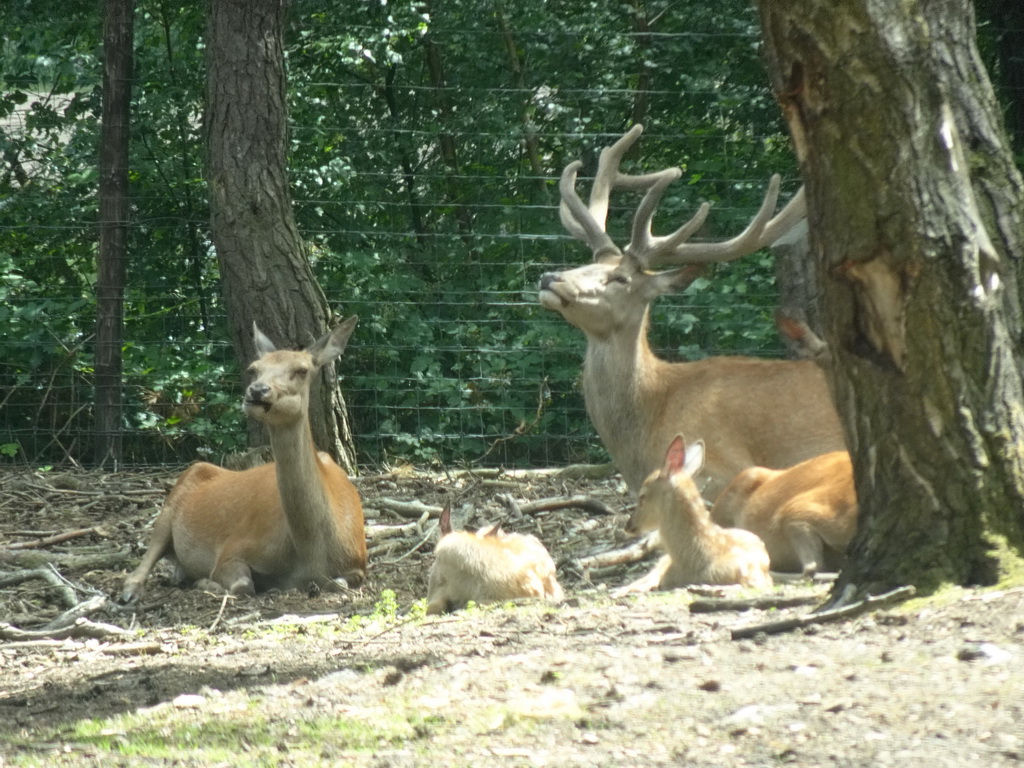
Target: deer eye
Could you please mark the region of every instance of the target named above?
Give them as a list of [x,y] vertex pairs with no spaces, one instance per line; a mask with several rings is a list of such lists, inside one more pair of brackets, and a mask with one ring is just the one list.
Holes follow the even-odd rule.
[[306,376],[308,372],[308,369],[299,367],[301,368],[296,368],[292,370],[292,378],[302,378]]
[[629,284],[629,279],[625,274],[618,272],[611,272],[608,277],[607,282],[612,283]]

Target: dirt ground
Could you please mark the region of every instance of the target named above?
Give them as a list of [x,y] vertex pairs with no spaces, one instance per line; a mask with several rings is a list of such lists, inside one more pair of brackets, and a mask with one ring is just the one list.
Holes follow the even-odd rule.
[[[650,569],[653,560],[603,568],[583,569],[580,558],[629,544],[622,531],[628,499],[617,479],[569,481],[543,475],[375,476],[359,478],[370,529],[371,577],[364,589],[344,595],[272,593],[236,600],[171,585],[167,566],[152,575],[143,604],[130,611],[116,604],[124,574],[138,563],[153,516],[173,476],[166,474],[5,472],[0,478],[0,633],[0,733],[0,765],[535,766],[755,765],[838,766],[1009,766],[1024,763],[1024,589],[956,591],[883,609],[840,622],[734,641],[732,629],[805,614],[827,594],[827,585],[777,586],[775,597],[807,597],[802,607],[696,612],[729,590],[700,589],[612,598],[609,591]],[[557,607],[533,602],[477,608],[442,617],[421,617],[434,523],[393,502],[421,501],[434,513],[447,498],[455,500],[455,518],[471,528],[502,518],[508,530],[537,533],[553,553],[568,599]],[[91,639],[20,636],[13,629],[35,630],[63,612],[58,585],[9,575],[50,566],[70,583],[76,601],[98,598],[88,620],[130,631]],[[532,500],[581,497],[600,504],[524,513]],[[77,532],[65,542],[36,546],[46,536]]]

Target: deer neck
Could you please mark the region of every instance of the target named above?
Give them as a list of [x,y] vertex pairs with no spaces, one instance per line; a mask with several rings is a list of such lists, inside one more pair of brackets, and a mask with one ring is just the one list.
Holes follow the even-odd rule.
[[656,357],[647,340],[648,314],[646,310],[636,327],[624,328],[602,337],[588,335],[588,345],[584,364],[583,389],[588,414],[598,434],[629,487],[636,492],[650,470],[644,462],[645,449],[655,421],[661,412],[666,394],[665,377],[661,370],[670,364]]
[[292,538],[298,551],[305,553],[322,552],[324,546],[335,539],[333,509],[324,487],[320,465],[308,420],[303,420],[293,425],[276,427],[270,430],[271,445],[273,450],[278,488],[283,509]]
[[697,490],[693,488],[684,491],[677,489],[677,493],[686,493],[687,497],[685,501],[672,496],[670,508],[664,511],[659,527],[662,543],[674,562],[681,564],[700,564],[710,560],[709,543],[713,537],[714,526]]

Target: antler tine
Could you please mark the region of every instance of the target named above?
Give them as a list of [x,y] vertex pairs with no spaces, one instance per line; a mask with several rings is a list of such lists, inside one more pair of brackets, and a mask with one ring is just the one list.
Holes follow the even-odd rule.
[[780,178],[777,174],[772,176],[764,199],[756,216],[740,234],[726,241],[711,243],[686,243],[684,237],[677,237],[678,231],[670,237],[678,242],[672,250],[662,247],[659,251],[659,264],[702,264],[732,261],[772,243],[801,218],[805,211],[805,199],[799,192],[776,217],[772,217],[779,194]]
[[585,243],[592,249],[595,259],[612,254],[617,255],[621,252],[605,231],[611,193],[613,189],[625,189],[648,188],[651,184],[650,175],[631,177],[619,172],[620,160],[644,130],[638,123],[610,146],[603,149],[599,157],[598,168],[593,181],[588,205],[584,204],[575,189],[576,175],[582,164],[579,160],[569,164],[563,171],[559,185],[561,199],[560,217],[564,227],[577,239]]
[[635,213],[631,233],[631,241],[624,251],[632,257],[636,258],[644,268],[648,268],[657,261],[657,256],[689,238],[703,223],[710,207],[705,203],[691,219],[670,235],[662,237],[653,237],[651,230],[653,217],[666,188],[682,175],[679,168],[670,168],[644,177],[633,177],[633,181],[646,180],[650,186]]
[[569,233],[574,237],[589,246],[597,259],[599,253],[610,249],[617,253],[618,249],[604,230],[605,222],[599,223],[581,200],[575,189],[576,175],[583,162],[575,161],[565,167],[560,178],[559,186],[561,201],[559,209],[562,223]]

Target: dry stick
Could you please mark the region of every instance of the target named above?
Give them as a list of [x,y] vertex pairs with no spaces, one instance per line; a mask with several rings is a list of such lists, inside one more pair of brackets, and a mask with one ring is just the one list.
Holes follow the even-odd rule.
[[823,599],[821,594],[801,596],[766,596],[747,599],[721,598],[708,598],[696,599],[689,604],[690,613],[706,613],[722,611],[745,611],[753,609],[760,610],[782,609],[818,603]]
[[593,555],[582,557],[576,560],[577,565],[583,569],[600,568],[637,562],[645,558],[653,549],[654,536],[645,536],[624,548],[602,552]]
[[386,561],[382,561],[383,564],[390,565],[397,563],[419,550],[423,545],[433,537],[434,533],[439,526],[436,524],[431,526],[426,535],[410,550],[394,560]]
[[6,549],[13,550],[38,549],[95,533],[100,536],[106,537],[110,535],[97,526],[88,528],[75,530],[42,538],[35,541],[15,543],[8,545]]
[[375,508],[384,509],[394,512],[402,517],[409,519],[418,519],[426,512],[431,517],[439,517],[442,508],[439,506],[427,505],[417,500],[411,501],[402,501],[382,497],[374,500],[372,506]]
[[842,620],[908,599],[916,593],[914,586],[903,586],[878,596],[870,596],[861,601],[836,608],[783,620],[732,629],[731,636],[734,640],[748,638],[758,634],[776,634],[815,624],[819,624]]
[[0,622],[0,640],[13,640],[17,641],[34,640],[46,638],[55,639],[81,638],[104,639],[113,636],[124,636],[132,633],[119,627],[108,624],[93,622],[81,616],[73,625],[54,630],[22,630],[9,624]]
[[44,631],[50,631],[62,629],[72,625],[80,618],[84,617],[105,607],[107,603],[106,596],[97,595],[73,606],[62,614],[38,629]]
[[23,568],[39,568],[52,565],[57,566],[66,571],[73,570],[83,570],[106,569],[120,566],[132,556],[126,551],[92,555],[69,555],[28,550],[14,551],[0,548],[0,565],[6,565]]
[[231,597],[230,593],[225,593],[223,597],[221,605],[217,615],[214,621],[211,625],[208,631],[213,632],[221,621],[228,601]]
[[615,514],[614,510],[598,500],[583,496],[558,497],[543,499],[531,502],[519,502],[519,509],[524,514],[533,514],[538,512],[553,511],[569,508],[580,508],[593,514],[610,515]]
[[42,567],[34,569],[14,571],[0,576],[0,587],[21,583],[28,580],[37,579],[44,581],[55,589],[60,597],[61,603],[67,607],[73,608],[78,602],[75,592],[50,568]]

